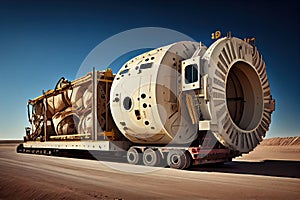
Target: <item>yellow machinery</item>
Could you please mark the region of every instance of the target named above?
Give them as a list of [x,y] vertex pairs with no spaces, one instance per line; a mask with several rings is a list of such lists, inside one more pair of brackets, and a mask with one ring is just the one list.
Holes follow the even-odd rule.
[[211,46],[207,47],[201,43],[185,41],[179,42],[150,51],[136,57],[125,63],[115,76],[110,69],[103,72],[94,71],[81,78],[71,82],[61,78],[54,90],[47,91],[41,96],[28,102],[33,107],[29,115],[29,120],[32,127],[27,129],[25,143],[18,147],[18,152],[31,152],[32,149],[44,152],[66,150],[113,151],[125,151],[129,163],[134,164],[142,162],[146,165],[153,166],[166,160],[169,166],[182,169],[194,164],[229,161],[234,157],[251,151],[260,143],[268,130],[271,120],[271,115],[275,108],[271,93],[266,71],[266,65],[254,44],[254,38],[247,40],[242,40],[228,35],[220,39],[221,33],[217,32],[212,35],[216,40]]

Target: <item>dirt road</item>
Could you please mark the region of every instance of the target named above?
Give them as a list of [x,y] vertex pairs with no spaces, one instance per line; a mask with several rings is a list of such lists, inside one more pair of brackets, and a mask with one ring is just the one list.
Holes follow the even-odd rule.
[[[112,163],[101,161],[59,157],[52,157],[39,155],[21,154],[14,153],[16,145],[12,144],[0,144],[0,199],[300,199],[300,155],[298,150],[288,152],[295,155],[293,161],[286,161],[282,159],[276,160],[272,157],[273,160],[262,162],[262,152],[270,151],[274,152],[274,149],[266,151],[259,149],[260,154],[258,159],[245,162],[240,158],[235,161],[220,167],[207,166],[195,167],[185,171],[166,168],[152,168],[141,166],[132,166],[125,163]],[[125,172],[125,170],[114,170],[110,166],[117,166],[122,169],[129,169],[132,171],[142,171],[151,169],[150,172],[143,173]],[[281,156],[284,158],[284,154],[277,153],[276,155]],[[249,155],[255,155],[254,151],[253,153]]]

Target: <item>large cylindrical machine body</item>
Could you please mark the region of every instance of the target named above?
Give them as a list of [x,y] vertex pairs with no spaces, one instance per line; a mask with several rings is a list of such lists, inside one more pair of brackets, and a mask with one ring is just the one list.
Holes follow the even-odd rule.
[[120,70],[116,76],[112,85],[110,103],[112,115],[119,129],[126,138],[135,143],[144,144],[187,144],[195,140],[201,130],[211,131],[223,145],[233,150],[241,152],[249,152],[261,141],[269,127],[272,112],[274,108],[274,103],[271,94],[267,76],[265,63],[255,47],[237,38],[225,37],[214,42],[208,49],[200,43],[192,42],[178,42],[143,54],[127,62]]
[[182,143],[192,142],[195,138],[198,129],[197,124],[192,124],[185,107],[180,94],[181,88],[180,75],[181,77],[180,69],[181,61],[190,58],[194,53],[199,45],[197,42],[180,42],[151,51],[137,57],[126,63],[115,77],[111,90],[111,112],[118,127],[123,134],[130,140],[136,143],[157,144],[167,144],[171,142]]

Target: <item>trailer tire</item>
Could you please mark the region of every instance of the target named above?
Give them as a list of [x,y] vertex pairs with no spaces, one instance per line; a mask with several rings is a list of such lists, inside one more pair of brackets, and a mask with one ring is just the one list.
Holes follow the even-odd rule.
[[186,163],[186,167],[185,165],[184,169],[188,169],[191,165],[192,163],[192,159],[190,154],[187,150],[185,153],[185,155],[187,160]]
[[17,148],[17,153],[21,153],[25,151],[24,150],[23,144],[19,144]]
[[170,168],[181,169],[185,169],[189,167],[191,163],[191,158],[188,152],[183,150],[172,150],[168,153],[167,160],[168,166],[172,167]]
[[151,149],[152,148],[149,148],[145,150],[143,154],[143,161],[144,165],[149,166],[155,166],[159,165],[161,160],[161,156],[159,152],[159,151]]
[[140,149],[135,148],[131,147],[127,152],[127,160],[129,164],[132,164],[136,165],[140,163],[142,158],[142,153]]

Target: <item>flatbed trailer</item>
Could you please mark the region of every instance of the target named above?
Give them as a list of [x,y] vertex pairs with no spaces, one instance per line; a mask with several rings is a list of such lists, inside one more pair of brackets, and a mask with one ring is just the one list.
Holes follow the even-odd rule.
[[113,160],[120,157],[127,158],[127,161],[131,164],[142,164],[153,167],[156,166],[171,166],[172,168],[183,169],[188,168],[192,165],[206,164],[211,163],[222,163],[231,161],[233,157],[238,155],[227,148],[213,149],[209,148],[193,147],[167,146],[169,147],[151,146],[133,146],[128,142],[95,141],[70,141],[62,142],[64,141],[45,142],[31,141],[21,144],[19,144],[17,148],[17,152],[20,153],[36,154],[52,156],[69,156],[82,157],[83,155],[102,160],[101,156],[105,155],[105,157],[109,156]]

